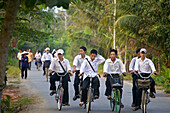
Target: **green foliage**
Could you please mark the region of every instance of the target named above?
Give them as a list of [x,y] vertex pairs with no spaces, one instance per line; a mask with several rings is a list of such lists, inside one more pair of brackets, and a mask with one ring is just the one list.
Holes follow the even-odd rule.
[[7,65],[18,67],[18,60],[14,58],[13,59],[10,55],[8,58]]
[[3,99],[1,102],[1,107],[0,105],[1,111],[3,113],[11,113],[10,106],[11,108],[11,102],[10,104],[11,98],[9,95],[6,95],[6,99]]
[[162,86],[166,88],[165,92],[170,93],[170,87],[169,89],[170,85],[170,68],[165,69],[167,68],[164,66],[163,65],[163,69],[157,77],[155,74],[154,78],[157,85]]

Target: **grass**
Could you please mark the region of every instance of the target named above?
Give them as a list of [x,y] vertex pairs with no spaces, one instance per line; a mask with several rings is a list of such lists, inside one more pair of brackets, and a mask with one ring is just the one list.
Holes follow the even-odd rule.
[[19,68],[17,67],[8,65],[7,68],[8,68],[7,73],[7,77],[10,78],[19,78],[21,72]]
[[32,97],[32,98],[24,96],[20,98],[18,98],[20,99],[12,104],[19,105],[26,105],[26,106],[30,104],[34,104],[35,102],[35,98]]
[[22,82],[19,80],[17,81],[9,81],[9,83],[16,84],[20,84]]

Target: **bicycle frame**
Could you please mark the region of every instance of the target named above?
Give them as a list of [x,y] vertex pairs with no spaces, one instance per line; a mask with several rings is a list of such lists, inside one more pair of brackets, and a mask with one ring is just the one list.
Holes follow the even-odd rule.
[[[57,72],[56,74],[60,77],[60,79],[59,83],[56,94],[55,99],[57,101],[58,105],[58,108],[59,112],[62,108],[62,106],[63,94],[64,90],[62,84],[62,77],[67,76],[65,75],[69,73],[65,73],[64,75],[59,75]],[[56,73],[54,72],[53,74],[52,72],[52,75]]]
[[[116,84],[112,89],[112,93],[110,103],[111,110],[112,110],[113,112],[115,107],[115,111],[118,113],[120,113],[121,109],[121,101],[119,88],[123,87],[123,79],[122,77],[121,84]],[[108,74],[113,80],[114,78],[112,76],[112,74]],[[119,75],[121,75],[120,73]],[[121,79],[121,76],[120,77]]]
[[[142,112],[145,113],[146,113],[147,105],[150,101],[149,96],[148,89],[150,88],[150,84],[149,86],[139,87],[142,91],[141,101],[142,107]],[[140,79],[141,77],[143,81],[144,81],[148,80],[151,76],[152,75],[155,73],[151,73],[148,77],[144,77],[140,74],[142,73],[137,73],[139,74],[135,73],[136,74],[139,75]]]

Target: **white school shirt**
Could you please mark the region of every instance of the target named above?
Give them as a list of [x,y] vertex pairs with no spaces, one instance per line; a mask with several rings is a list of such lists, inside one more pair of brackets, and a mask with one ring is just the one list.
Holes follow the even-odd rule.
[[20,61],[22,57],[22,54],[19,52],[18,51],[17,57]]
[[134,57],[131,61],[129,67],[129,71],[132,71],[130,70],[134,71],[136,60],[140,58],[137,57]]
[[121,60],[117,58],[116,59],[114,63],[113,63],[111,59],[110,58],[106,60],[104,66],[104,70],[103,68],[104,72],[111,74],[120,74],[124,72],[126,72],[125,67]]
[[80,74],[82,74],[84,71],[83,81],[87,76],[92,77],[98,76],[97,75],[98,65],[104,62],[105,60],[101,55],[97,55],[95,59],[92,61],[91,58],[88,58],[88,59],[95,71],[96,72],[94,72],[86,59],[84,60],[81,66],[80,70]]
[[37,59],[41,59],[41,53],[39,53],[37,54],[36,52],[35,57]]
[[156,71],[155,67],[152,61],[149,59],[145,57],[145,59],[143,62],[141,58],[137,59],[136,63],[135,64],[135,70],[139,72],[140,73],[150,73]]
[[42,62],[43,60],[43,62],[47,60],[53,61],[53,57],[51,53],[46,54],[48,53],[44,53],[41,59]]
[[[60,65],[58,61],[60,60],[55,58],[50,65],[49,70],[56,71],[54,72],[60,73],[64,73],[64,71],[62,67]],[[64,58],[63,61],[60,61],[63,66],[65,70],[66,71],[71,70],[71,68],[70,64],[68,60]]]
[[85,58],[82,58],[81,55],[77,55],[74,59],[73,64],[74,65],[76,66],[76,70],[80,70],[82,64],[86,57],[87,58],[89,59],[90,57],[86,55],[85,54]]

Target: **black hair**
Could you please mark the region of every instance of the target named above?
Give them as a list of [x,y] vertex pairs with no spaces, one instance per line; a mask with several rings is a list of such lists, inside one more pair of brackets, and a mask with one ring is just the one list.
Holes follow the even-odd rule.
[[112,49],[111,48],[110,53],[113,52],[115,52],[116,56],[117,54],[117,50],[116,49]]
[[97,50],[93,49],[92,49],[90,53],[91,54],[96,54],[97,56]]
[[87,51],[86,47],[82,46],[79,48],[82,49],[86,52]]
[[140,53],[141,48],[139,48],[136,50],[136,55],[139,51]]

